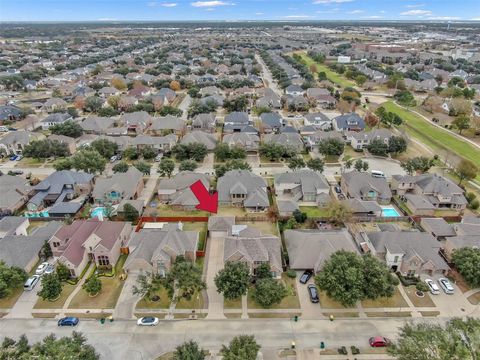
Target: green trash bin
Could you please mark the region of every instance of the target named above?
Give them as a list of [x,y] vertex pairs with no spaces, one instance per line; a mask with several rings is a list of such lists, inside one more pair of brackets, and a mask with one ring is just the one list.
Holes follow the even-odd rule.
[[105,318],[101,318],[100,321],[101,324],[104,324],[105,322]]
[[320,344],[320,349],[325,349],[325,344],[322,340]]

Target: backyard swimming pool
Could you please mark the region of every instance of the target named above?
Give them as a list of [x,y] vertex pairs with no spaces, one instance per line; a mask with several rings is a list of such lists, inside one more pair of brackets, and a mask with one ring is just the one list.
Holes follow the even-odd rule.
[[47,211],[41,211],[39,212],[27,212],[23,215],[26,217],[32,218],[37,217],[49,217],[49,212]]
[[100,217],[98,216],[103,216],[104,219],[107,215],[106,212],[106,208],[104,207],[95,207],[91,212],[91,218]]
[[387,207],[389,208],[382,208],[382,216],[385,217],[397,217],[401,216],[396,209],[392,207]]

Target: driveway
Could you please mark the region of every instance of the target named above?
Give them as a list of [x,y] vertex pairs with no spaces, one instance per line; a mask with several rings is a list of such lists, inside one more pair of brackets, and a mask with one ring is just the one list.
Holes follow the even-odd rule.
[[151,169],[151,173],[143,189],[141,194],[138,199],[144,201],[144,206],[147,206],[155,191],[158,179],[159,179],[159,174],[157,173],[158,165],[160,163],[157,163],[156,162],[152,165]]
[[39,281],[32,291],[24,291],[10,311],[5,317],[8,318],[32,318],[31,314],[34,306],[38,299],[37,291],[38,293],[41,289],[41,277]]
[[207,319],[225,319],[224,310],[224,300],[223,295],[218,293],[214,280],[216,275],[224,266],[223,258],[224,246],[224,236],[212,236],[208,239],[206,256],[207,270],[206,278],[208,302],[208,312]]
[[116,319],[130,319],[134,318],[134,313],[135,307],[137,303],[141,297],[137,295],[133,295],[133,287],[136,283],[137,278],[139,274],[140,273],[136,271],[129,272],[126,280],[114,311],[113,316]]
[[299,280],[304,271],[298,271],[297,273],[296,284],[297,292],[299,299],[302,312],[302,318],[311,318],[318,319],[323,317],[321,308],[319,304],[315,304],[311,302],[308,292],[307,286],[310,284],[314,284],[314,276],[311,277],[307,284],[300,284]]

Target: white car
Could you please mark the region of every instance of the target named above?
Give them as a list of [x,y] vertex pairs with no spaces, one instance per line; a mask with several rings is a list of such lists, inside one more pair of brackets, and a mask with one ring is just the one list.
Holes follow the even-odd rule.
[[116,157],[118,156],[114,155],[110,158],[110,162],[112,163],[116,162],[118,158]]
[[55,270],[55,266],[52,264],[48,264],[48,265],[45,270],[43,274],[45,275],[46,274],[52,274]]
[[452,294],[454,293],[454,289],[449,280],[445,278],[441,278],[438,280],[440,285],[446,294]]
[[37,268],[35,272],[36,275],[42,275],[46,272],[45,271],[50,264],[47,262],[42,262]]
[[158,325],[159,321],[159,319],[155,317],[142,317],[137,320],[137,325],[142,326],[154,326]]
[[162,160],[163,156],[163,154],[159,153],[161,154],[156,155],[155,160],[155,162],[160,162]]
[[436,295],[438,295],[440,292],[440,290],[436,282],[431,279],[425,279],[425,282],[428,286],[430,290],[431,294]]

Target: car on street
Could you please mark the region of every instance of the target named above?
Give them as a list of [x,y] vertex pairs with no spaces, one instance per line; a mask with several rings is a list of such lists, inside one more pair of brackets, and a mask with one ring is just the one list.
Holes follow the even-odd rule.
[[305,270],[303,274],[301,276],[299,281],[301,282],[299,283],[306,284],[308,282],[311,277],[312,277],[313,273],[311,270]]
[[307,286],[310,298],[310,301],[313,303],[319,303],[319,300],[318,291],[315,285],[311,284]]
[[446,294],[452,294],[454,293],[454,289],[449,280],[445,278],[441,278],[438,280],[440,285]]
[[40,275],[34,275],[30,277],[29,277],[24,284],[24,289],[25,291],[29,291],[33,290],[33,289],[39,281],[40,279]]
[[17,157],[17,155],[13,155],[8,159],[11,161],[15,161]]
[[440,292],[440,290],[438,286],[434,280],[430,279],[425,279],[425,282],[428,286],[431,293],[431,294],[436,295],[438,295]]
[[154,326],[158,325],[159,321],[159,319],[155,317],[142,317],[137,320],[137,325],[140,326]]
[[369,343],[371,347],[385,347],[391,344],[391,341],[385,337],[381,336],[374,336],[376,337],[372,337],[369,339]]
[[79,322],[79,318],[75,317],[65,317],[60,319],[59,319],[57,324],[59,325],[57,326],[76,326]]
[[42,262],[37,268],[35,272],[36,275],[42,275],[46,272],[45,271],[50,264],[47,262]]

